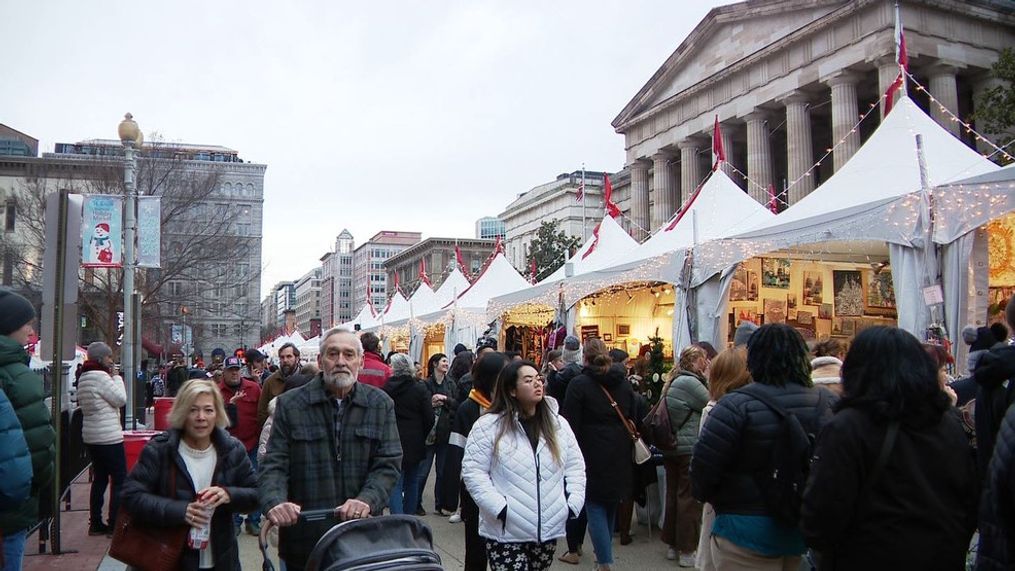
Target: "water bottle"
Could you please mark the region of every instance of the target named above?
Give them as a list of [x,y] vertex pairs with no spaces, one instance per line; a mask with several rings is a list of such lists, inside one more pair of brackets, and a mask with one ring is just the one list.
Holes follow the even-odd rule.
[[211,518],[214,512],[215,507],[206,507],[205,512],[208,522],[200,527],[190,527],[188,538],[188,546],[193,549],[198,550],[204,549],[208,546],[210,535]]

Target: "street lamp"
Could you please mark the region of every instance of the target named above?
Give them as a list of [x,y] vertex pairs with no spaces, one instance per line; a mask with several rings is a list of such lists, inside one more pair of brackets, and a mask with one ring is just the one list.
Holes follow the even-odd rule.
[[135,257],[135,243],[137,231],[136,214],[136,202],[137,192],[135,182],[136,159],[135,150],[140,148],[143,142],[143,135],[131,114],[127,113],[118,126],[118,135],[125,149],[124,183],[126,196],[124,234],[124,275],[123,282],[124,302],[123,339],[121,358],[126,386],[127,404],[125,424],[132,428],[136,428],[135,409],[135,396],[136,362],[134,333],[135,329],[134,286],[136,262]]

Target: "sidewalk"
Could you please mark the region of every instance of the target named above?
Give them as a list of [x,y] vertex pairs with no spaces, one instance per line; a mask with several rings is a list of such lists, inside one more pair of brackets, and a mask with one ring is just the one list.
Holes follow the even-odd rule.
[[23,568],[26,571],[38,571],[80,569],[97,569],[109,548],[110,538],[103,536],[88,536],[88,511],[90,483],[86,472],[71,483],[71,511],[61,511],[61,548],[65,553],[61,555],[51,555],[52,543],[46,543],[47,554],[39,554],[39,532],[37,531],[28,538]]

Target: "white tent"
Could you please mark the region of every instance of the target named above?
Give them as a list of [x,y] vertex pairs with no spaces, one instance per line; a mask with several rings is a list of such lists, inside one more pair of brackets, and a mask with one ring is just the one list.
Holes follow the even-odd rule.
[[[851,159],[820,187],[773,219],[729,238],[711,241],[696,249],[693,286],[714,279],[720,286],[720,315],[725,314],[724,299],[734,264],[761,254],[819,243],[828,255],[865,248],[882,249],[888,244],[899,316],[899,326],[921,337],[930,319],[921,295],[928,275],[936,274],[934,256],[924,251],[923,245],[929,243],[927,233],[933,231],[928,223],[928,195],[923,190],[915,136],[921,136],[929,186],[996,171],[998,167],[968,147],[936,123],[908,98],[904,97]],[[968,281],[960,273],[968,270],[968,255],[950,255],[946,244],[944,259],[952,259],[943,268],[946,293],[949,281]],[[956,285],[946,296],[946,306],[964,313],[959,298],[965,296],[966,286]],[[949,332],[954,336],[962,326],[950,323]],[[698,335],[699,339],[718,341],[717,331],[710,337]],[[971,236],[968,243],[960,246],[966,253],[972,249]]]
[[315,361],[318,355],[321,336],[318,335],[304,341],[301,345],[296,345],[300,352],[300,358],[305,361]]
[[639,246],[638,242],[627,233],[612,216],[606,215],[593,231],[593,236],[589,238],[568,261],[540,283],[551,283],[564,278],[567,274],[574,275],[583,274],[603,268],[609,263],[622,256],[627,254]]
[[409,315],[409,302],[401,291],[396,289],[385,308],[377,317],[377,326],[385,326],[391,323],[396,323],[408,319]]
[[357,325],[362,329],[374,328],[378,322],[372,305],[369,301],[364,304],[358,314],[350,321],[342,324],[339,326],[349,330],[355,330]]
[[[443,313],[442,309],[472,285],[462,273],[456,264],[435,292],[427,283],[420,286],[410,300],[412,318],[417,318],[421,316],[429,316],[430,322],[437,321]],[[408,323],[410,330],[410,338],[409,351],[414,360],[421,361],[426,332],[421,320],[417,319],[409,319]]]
[[489,323],[486,317],[487,303],[494,297],[530,287],[529,283],[512,267],[502,252],[498,251],[471,285],[438,311],[418,317],[420,321],[426,323],[435,323],[443,321],[446,325],[445,336],[445,345],[449,352],[459,341],[467,346],[473,346],[480,335],[485,332]]

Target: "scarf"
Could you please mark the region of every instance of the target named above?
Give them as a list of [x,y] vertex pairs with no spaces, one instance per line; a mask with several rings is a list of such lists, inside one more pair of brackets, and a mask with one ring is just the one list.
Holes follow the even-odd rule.
[[471,389],[468,398],[474,401],[481,406],[482,409],[485,410],[490,408],[491,404],[490,400],[481,393],[476,389]]

